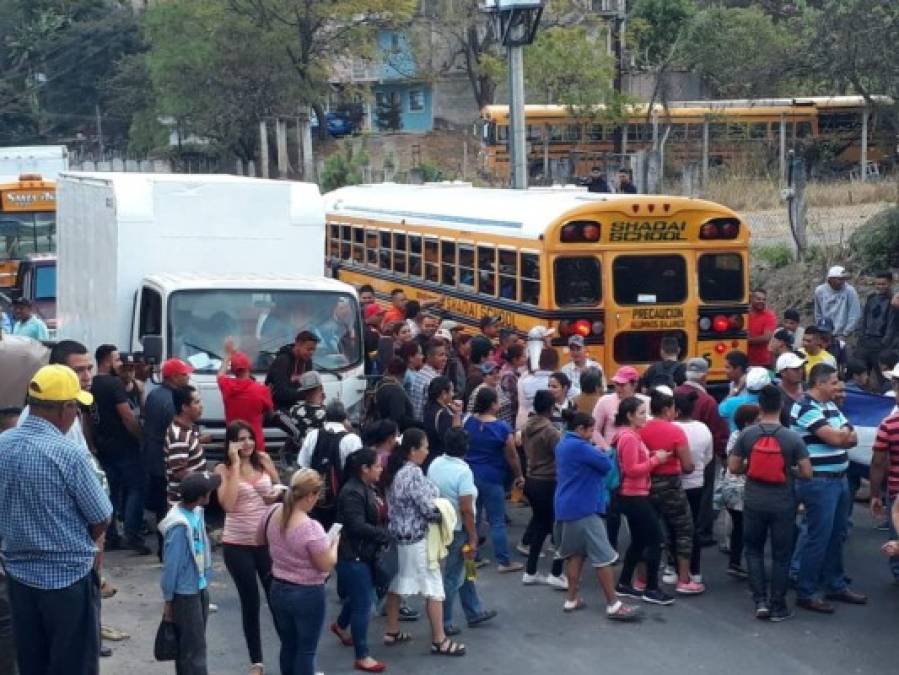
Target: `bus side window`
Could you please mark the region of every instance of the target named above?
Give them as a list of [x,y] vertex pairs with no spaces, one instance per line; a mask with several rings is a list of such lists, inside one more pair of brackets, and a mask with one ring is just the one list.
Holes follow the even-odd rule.
[[505,250],[501,249],[499,252],[499,297],[505,299],[514,301],[517,300],[518,270],[518,265],[517,252],[513,250]]
[[378,243],[379,239],[377,231],[371,230],[365,230],[365,239],[366,261],[369,265],[376,266],[378,265]]
[[406,263],[406,235],[401,233],[394,233],[394,270],[397,274],[401,274],[405,275],[407,270]]
[[474,247],[466,244],[460,244],[458,247],[459,261],[459,286],[473,289],[475,277],[474,261]]
[[441,241],[442,254],[441,277],[441,283],[447,286],[454,287],[456,284],[456,243],[448,241]]
[[348,225],[341,225],[341,233],[340,256],[342,260],[351,260],[352,227]]
[[521,253],[521,302],[526,304],[535,305],[539,304],[540,290],[540,283],[539,278],[540,272],[538,255],[534,253]]
[[765,121],[760,123],[752,123],[749,127],[749,135],[751,140],[766,140],[768,136],[768,125]]
[[409,236],[409,272],[410,276],[414,276],[420,278],[422,275],[422,238],[419,236]]
[[800,139],[810,137],[812,134],[812,123],[808,121],[801,121],[796,124],[796,137]]
[[478,292],[487,295],[495,295],[496,291],[496,250],[494,247],[478,246]]
[[588,140],[593,141],[599,141],[603,140],[603,126],[600,124],[591,124],[587,127],[588,131]]
[[335,258],[340,258],[340,226],[336,224],[330,224],[328,229],[329,237],[328,235],[329,245],[329,255]]
[[430,282],[439,283],[439,249],[437,239],[427,238],[425,241],[424,255],[425,267],[425,280]]
[[359,227],[353,227],[353,236],[352,257],[354,262],[360,263],[364,263],[364,230]]
[[391,233],[386,231],[380,231],[379,235],[380,237],[379,266],[382,270],[392,271],[391,252],[392,248],[391,241]]

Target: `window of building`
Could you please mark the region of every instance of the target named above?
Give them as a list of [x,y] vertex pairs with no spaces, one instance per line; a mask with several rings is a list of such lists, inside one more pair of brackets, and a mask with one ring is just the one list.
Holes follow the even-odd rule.
[[654,256],[636,256],[620,256],[615,259],[613,266],[613,289],[616,302],[623,305],[670,304],[682,302],[686,299],[687,287],[686,260],[680,255]]
[[410,90],[408,95],[409,97],[409,112],[419,112],[424,110],[425,102],[424,92],[421,90]]
[[431,238],[425,239],[424,258],[424,262],[425,280],[439,284],[439,253],[438,240]]
[[458,244],[458,262],[459,286],[474,290],[475,280],[475,255],[473,246],[466,244]]
[[556,258],[554,268],[554,283],[556,304],[561,307],[578,306],[595,306],[601,298],[601,277],[599,260],[593,256],[572,257]]
[[449,241],[442,241],[441,244],[441,284],[452,287],[456,285],[456,246],[455,242]]
[[517,300],[518,270],[518,256],[516,250],[500,249],[499,252],[499,297],[508,300]]
[[406,235],[401,233],[394,233],[394,271],[398,274],[406,274],[407,270],[406,261],[407,263],[407,248]]
[[496,291],[496,250],[494,247],[482,246],[478,246],[478,292],[488,295],[495,295]]
[[520,267],[521,271],[521,302],[532,305],[536,305],[539,303],[540,289],[540,276],[539,257],[537,253],[521,253],[520,259],[521,263]]
[[422,238],[419,236],[409,236],[409,258],[408,269],[410,276],[421,277],[423,269],[422,266]]
[[701,299],[706,302],[743,302],[745,291],[744,287],[743,258],[737,253],[715,253],[700,255],[698,263],[699,291]]

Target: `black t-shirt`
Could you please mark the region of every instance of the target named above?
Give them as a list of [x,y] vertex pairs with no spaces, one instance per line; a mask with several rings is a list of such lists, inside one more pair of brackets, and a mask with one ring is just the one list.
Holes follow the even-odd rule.
[[772,424],[757,424],[746,428],[737,438],[732,454],[748,460],[755,443],[762,434],[774,435],[780,445],[786,469],[786,482],[782,484],[772,484],[759,482],[747,476],[744,498],[744,508],[758,511],[775,512],[795,509],[796,504],[791,467],[796,466],[800,460],[809,457],[808,451],[801,437],[796,433],[780,425]]
[[122,382],[117,376],[106,374],[102,374],[94,376],[90,392],[94,395],[95,435],[96,443],[101,455],[108,458],[115,457],[121,457],[123,452],[139,451],[139,441],[126,429],[116,408],[121,403],[130,404],[130,400]]

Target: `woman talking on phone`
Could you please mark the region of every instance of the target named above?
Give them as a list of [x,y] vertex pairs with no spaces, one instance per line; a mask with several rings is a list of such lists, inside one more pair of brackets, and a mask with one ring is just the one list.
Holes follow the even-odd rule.
[[225,513],[223,537],[223,556],[226,568],[234,581],[240,600],[243,630],[248,649],[251,666],[249,671],[250,675],[261,675],[264,671],[259,618],[260,600],[257,577],[261,582],[267,598],[269,594],[272,564],[266,545],[259,540],[258,525],[269,505],[283,494],[278,474],[269,455],[258,452],[255,433],[250,424],[237,419],[228,426],[225,438],[227,452],[224,462],[216,467],[215,471],[223,480],[216,494]]

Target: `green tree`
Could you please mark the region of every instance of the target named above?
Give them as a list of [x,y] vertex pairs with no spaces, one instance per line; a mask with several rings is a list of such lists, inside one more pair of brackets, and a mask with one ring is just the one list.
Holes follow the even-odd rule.
[[399,131],[402,127],[402,113],[400,99],[396,96],[385,96],[383,100],[377,105],[376,112],[376,124],[377,128],[383,131]]
[[699,12],[692,20],[683,42],[682,59],[693,72],[699,75],[717,98],[750,98],[788,93],[794,81],[792,77],[796,72],[795,39],[786,23],[775,23],[772,17],[756,7],[744,8],[713,7]]
[[666,75],[673,66],[678,64],[683,52],[684,42],[697,10],[696,0],[636,0],[630,13],[628,42],[633,48],[637,65],[654,75],[655,83],[650,103],[660,100],[665,103],[668,97],[665,89]]
[[[143,24],[144,32],[151,47],[147,55],[147,68],[155,94],[154,114],[171,120],[183,135],[193,134],[213,142],[214,147],[246,161],[256,157],[259,140],[258,125],[260,120],[276,114],[295,112],[296,91],[283,46],[275,36],[261,28],[245,16],[232,12],[227,0],[168,0],[154,5],[146,12]],[[146,116],[138,121],[147,125]]]
[[[353,59],[374,59],[377,54],[377,34],[380,29],[402,25],[412,17],[419,4],[416,0],[264,0],[227,0],[232,14],[250,20],[267,40],[279,46],[293,76],[298,101],[312,106],[320,120],[324,119],[323,105],[330,90],[329,81],[339,64],[350,65]],[[327,135],[326,124],[319,127],[322,137]]]

